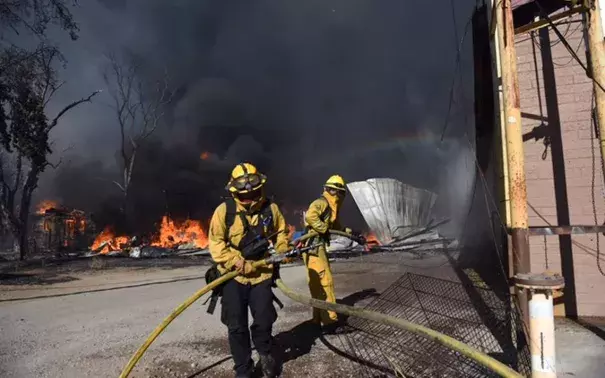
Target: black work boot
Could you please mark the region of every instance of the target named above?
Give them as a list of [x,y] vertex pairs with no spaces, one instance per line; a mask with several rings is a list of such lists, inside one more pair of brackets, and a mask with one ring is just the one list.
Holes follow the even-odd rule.
[[235,378],[252,378],[252,371],[247,371],[249,372],[241,373],[236,373]]
[[250,360],[248,365],[245,371],[241,372],[236,372],[235,378],[253,378],[254,364],[252,360]]
[[268,378],[276,378],[278,373],[277,364],[275,360],[272,356],[268,354],[269,355],[260,355],[260,362],[262,371],[264,376]]

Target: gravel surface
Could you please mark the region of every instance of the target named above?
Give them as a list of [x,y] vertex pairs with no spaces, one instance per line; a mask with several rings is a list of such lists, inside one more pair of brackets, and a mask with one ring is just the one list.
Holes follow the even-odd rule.
[[[3,296],[0,302],[0,377],[116,377],[131,355],[153,329],[169,312],[205,283],[200,276],[200,267],[169,269],[130,270],[122,268],[104,272],[73,275],[77,280],[55,284],[55,288],[41,287],[45,285],[1,286]],[[198,301],[173,322],[151,347],[131,376],[138,377],[230,377],[232,364],[226,338],[226,328],[220,323],[218,310],[214,315],[206,314],[202,301]],[[317,376],[321,371],[330,370],[331,377],[351,376],[355,369],[351,362],[328,350],[319,339],[306,320],[310,318],[310,310],[289,300],[278,293],[285,305],[284,309],[279,311],[279,318],[274,331],[277,351],[285,361],[282,377]],[[306,291],[306,275],[301,266],[282,268],[282,277],[294,288]],[[127,288],[110,289],[107,285],[108,281]],[[51,295],[51,297],[31,300],[25,297]],[[173,278],[175,282],[165,283],[166,278]],[[82,292],[83,287],[95,291]]]
[[[79,261],[3,270],[0,280],[0,377],[117,377],[130,356],[169,312],[203,285],[204,261],[181,263],[163,259],[158,261],[127,262],[126,266],[109,259],[104,266],[90,267],[87,262]],[[219,322],[219,314],[207,315],[201,299],[177,318],[149,349],[131,376],[140,377],[232,377],[232,365],[224,326]],[[311,310],[291,301],[276,291],[285,305],[275,326],[276,354],[284,363],[282,377],[352,377],[361,376],[357,366],[341,353],[345,349],[338,336],[319,337],[315,329],[306,322],[311,316]],[[456,279],[453,273],[438,256],[422,261],[403,261],[392,256],[376,255],[333,263],[337,296],[349,304],[364,305],[372,296],[363,295],[370,289],[381,292],[405,271],[435,275],[445,279]],[[557,322],[558,363],[561,376],[592,377],[605,377],[605,342],[584,328],[569,322]],[[282,267],[283,280],[294,289],[307,292],[305,271],[301,266]]]

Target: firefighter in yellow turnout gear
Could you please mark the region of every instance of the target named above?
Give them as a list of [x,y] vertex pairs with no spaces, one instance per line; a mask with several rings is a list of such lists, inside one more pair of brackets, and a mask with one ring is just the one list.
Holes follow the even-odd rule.
[[[269,239],[278,254],[288,251],[288,231],[286,222],[278,206],[266,198],[263,189],[266,179],[251,163],[241,163],[233,169],[227,188],[233,196],[217,207],[209,225],[209,251],[220,275],[235,269],[242,274],[226,283],[222,289],[222,302],[221,321],[227,326],[229,343],[234,362],[235,377],[242,378],[252,377],[254,368],[250,338],[260,356],[260,363],[265,377],[274,377],[277,373],[276,363],[271,354],[273,324],[278,317],[273,304],[272,280],[273,266],[254,268],[252,263],[270,256],[267,245]],[[252,326],[248,326],[248,308],[253,318]]]
[[[319,239],[324,239],[324,244],[302,255],[307,268],[309,289],[313,298],[335,303],[334,283],[327,254],[327,246],[329,242],[328,229],[341,230],[351,233],[350,229],[343,229],[339,221],[339,212],[346,193],[345,182],[341,176],[335,175],[329,178],[325,184],[322,196],[311,203],[305,215],[305,225],[307,230],[313,230],[319,234]],[[338,320],[337,313],[328,311],[313,308],[313,322],[325,326],[335,325]],[[317,238],[312,238],[307,245],[318,242]]]

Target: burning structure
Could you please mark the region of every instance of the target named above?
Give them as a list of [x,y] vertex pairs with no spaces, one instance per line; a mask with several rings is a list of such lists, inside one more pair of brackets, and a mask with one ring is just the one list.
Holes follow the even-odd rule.
[[31,250],[35,252],[48,252],[85,250],[90,244],[93,239],[96,232],[95,225],[87,214],[80,210],[63,208],[56,203],[51,201],[43,201],[38,207],[36,213],[32,215],[33,222],[31,222],[33,229],[31,243],[33,248]]
[[147,257],[160,256],[173,253],[176,251],[197,252],[206,248],[208,244],[207,234],[202,222],[189,219],[179,222],[165,215],[162,219],[157,230],[154,234],[141,238],[134,236],[120,235],[115,233],[111,226],[106,227],[102,232],[98,234],[92,243],[90,249],[95,253],[106,255],[113,255],[125,253],[132,257],[136,258],[145,256]]

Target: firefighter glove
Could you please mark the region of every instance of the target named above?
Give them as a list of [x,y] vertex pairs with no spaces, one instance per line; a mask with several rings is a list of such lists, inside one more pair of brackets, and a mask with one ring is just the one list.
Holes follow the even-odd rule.
[[248,260],[244,261],[243,270],[243,275],[245,275],[245,276],[253,273],[257,270],[256,269],[253,265],[251,261],[246,261]]

